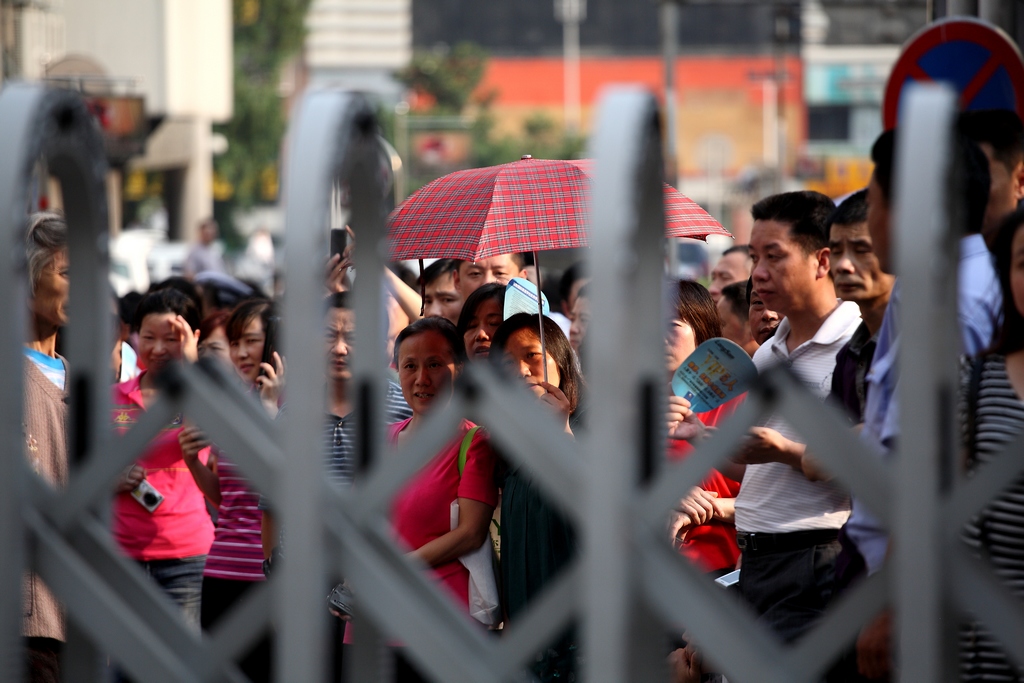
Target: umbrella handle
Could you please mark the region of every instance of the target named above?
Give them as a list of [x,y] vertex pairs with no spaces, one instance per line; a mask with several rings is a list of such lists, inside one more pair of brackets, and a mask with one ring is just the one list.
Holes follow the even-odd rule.
[[537,297],[538,307],[539,337],[541,348],[543,372],[543,381],[548,384],[548,376],[546,348],[545,343],[543,321],[543,296],[541,288],[541,273],[538,256],[538,252],[534,251],[533,253],[537,278],[537,289],[538,293]]
[[420,316],[423,317],[425,309],[425,282],[423,274],[424,268],[423,258],[418,259],[421,305]]

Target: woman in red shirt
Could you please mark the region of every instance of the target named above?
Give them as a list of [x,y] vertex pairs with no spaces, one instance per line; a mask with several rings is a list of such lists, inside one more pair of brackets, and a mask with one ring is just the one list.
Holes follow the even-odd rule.
[[[472,437],[463,473],[458,471],[458,454],[465,434],[476,425],[463,419],[453,439],[396,497],[392,505],[392,524],[397,535],[411,550],[411,554],[432,568],[434,574],[468,611],[468,571],[459,561],[460,557],[478,548],[488,540],[488,528],[498,497],[494,476],[495,459],[484,434],[480,430]],[[453,394],[453,383],[461,371],[465,360],[464,344],[454,325],[444,318],[432,317],[420,320],[405,328],[396,338],[395,359],[403,394],[413,413],[413,417],[389,426],[388,436],[391,443],[400,445],[416,438],[417,430],[432,412],[446,409]],[[459,520],[455,529],[451,528],[451,502],[459,502]]]
[[[707,572],[719,575],[734,569],[739,556],[734,523],[734,503],[741,484],[717,470],[711,470],[706,479],[681,500],[670,521],[671,537],[680,552]],[[704,341],[721,335],[721,323],[714,303],[707,289],[695,282],[679,281],[675,289],[674,317],[669,323],[666,335],[666,369],[669,383],[678,366]],[[701,438],[706,427],[712,427],[734,411],[740,399],[734,400],[706,413],[693,414],[688,400],[671,395],[670,389],[668,420],[668,459],[681,460],[692,452],[690,441]]]

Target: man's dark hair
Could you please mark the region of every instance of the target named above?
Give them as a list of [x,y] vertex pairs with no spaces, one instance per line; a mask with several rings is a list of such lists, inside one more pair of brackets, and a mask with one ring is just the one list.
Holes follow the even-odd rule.
[[423,272],[420,279],[423,287],[425,287],[442,277],[457,270],[459,261],[451,259],[439,259],[426,268]]
[[182,316],[194,332],[199,329],[201,322],[199,309],[194,301],[177,289],[169,287],[151,292],[144,296],[135,309],[132,324],[132,331],[138,332],[145,317],[149,315],[172,314]]
[[742,321],[747,320],[749,313],[749,307],[746,296],[746,284],[742,282],[736,282],[728,285],[722,288],[721,295],[727,302],[733,314]]
[[958,135],[954,151],[955,157],[954,172],[957,176],[964,193],[963,229],[965,234],[975,234],[981,232],[989,198],[991,178],[988,159],[977,143],[962,135]]
[[191,281],[183,277],[177,276],[172,276],[158,283],[151,285],[149,292],[153,292],[169,288],[177,290],[191,299],[197,310],[202,310],[203,304],[202,298],[198,289]]
[[326,300],[328,310],[333,309],[340,309],[349,310],[350,307],[348,301],[348,292],[343,291],[341,292],[335,292],[328,296]]
[[[527,265],[527,260],[525,254],[518,252],[514,252],[510,255],[512,261],[517,267],[520,271],[524,269]],[[533,265],[532,262],[528,265]]]
[[405,284],[414,290],[418,287],[419,282],[419,278],[413,270],[401,262],[390,262],[386,267],[390,270]]
[[835,206],[831,199],[821,193],[810,191],[798,191],[772,195],[761,200],[752,206],[752,216],[755,221],[774,221],[790,225],[791,238],[800,245],[807,255],[828,246],[828,219]]
[[692,328],[697,346],[710,339],[721,336],[721,321],[715,304],[708,290],[699,283],[687,280],[680,280],[675,288],[675,314],[677,318],[688,324]]
[[[559,374],[559,388],[565,395],[570,407],[570,414],[576,412],[584,387],[584,381],[577,357],[563,331],[553,320],[544,316],[542,322],[544,327],[545,351],[555,361]],[[539,338],[539,324],[537,314],[518,313],[508,318],[495,332],[492,342],[489,361],[500,370],[505,348],[511,336],[518,331],[526,329]]]
[[745,244],[731,246],[722,253],[722,257],[729,255],[733,253],[741,253],[749,257],[750,253],[749,245]]
[[446,340],[449,345],[456,364],[463,365],[467,356],[463,339],[454,326],[448,319],[436,316],[432,316],[417,320],[403,329],[398,335],[394,344],[394,365],[398,365],[399,354],[402,343],[406,340],[414,336],[430,331],[438,333]]
[[828,224],[829,228],[834,225],[844,225],[848,226],[861,224],[867,221],[867,190],[860,190],[850,196],[835,208],[835,210],[829,215]]
[[964,112],[958,118],[958,128],[961,133],[978,144],[987,143],[993,148],[993,155],[1011,174],[1018,164],[1024,161],[1024,126],[1016,113],[1009,110],[980,110]]
[[466,332],[469,324],[481,304],[486,300],[493,299],[498,302],[499,307],[503,310],[506,290],[506,286],[496,282],[483,285],[472,292],[467,298],[462,307],[457,324],[457,330],[461,339]]
[[577,261],[564,270],[559,281],[558,292],[561,301],[567,302],[569,298],[573,284],[580,279],[586,277],[586,267],[584,261]]
[[752,276],[746,282],[745,290],[746,298],[747,313],[749,316],[749,308],[751,300],[752,292]]
[[892,196],[893,167],[896,139],[896,130],[892,129],[884,132],[877,138],[871,149],[871,159],[874,165],[873,175],[878,183],[886,202],[891,202]]
[[118,312],[121,322],[127,325],[131,326],[133,322],[135,312],[144,295],[138,292],[132,291],[127,293],[118,300]]

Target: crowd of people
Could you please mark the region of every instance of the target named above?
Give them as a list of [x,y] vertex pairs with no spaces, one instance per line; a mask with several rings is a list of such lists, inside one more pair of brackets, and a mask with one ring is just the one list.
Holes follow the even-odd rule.
[[[712,270],[709,286],[690,281],[671,281],[664,339],[666,383],[701,343],[721,336],[749,353],[759,373],[782,364],[817,398],[842,407],[849,429],[886,459],[899,441],[899,282],[891,250],[895,131],[888,131],[873,144],[870,186],[836,203],[818,192],[802,191],[772,195],[753,204],[750,241],[727,250]],[[741,569],[734,592],[782,642],[794,642],[816,624],[837,594],[881,567],[889,551],[887,531],[824,467],[788,422],[773,415],[753,428],[740,450],[666,511],[666,542],[712,578]],[[486,362],[511,382],[523,383],[570,438],[586,431],[588,322],[602,312],[591,302],[583,263],[565,269],[550,316],[504,312],[508,279],[536,275],[520,253],[475,261],[437,260],[411,284],[387,270],[390,372],[386,398],[389,444],[414,442],[429,414],[447,409],[466,365]],[[111,486],[111,532],[118,547],[165,592],[193,628],[209,629],[249,589],[288,561],[287,536],[268,501],[187,415],[178,415]],[[986,111],[962,114],[957,125],[957,167],[963,169],[961,230],[956,330],[948,341],[963,348],[959,409],[963,477],[985,467],[1024,427],[1024,231],[1024,129],[1014,113]],[[519,463],[490,442],[486,427],[463,419],[451,440],[394,498],[389,514],[396,540],[468,614],[471,573],[459,559],[496,539],[500,554],[500,621],[511,626],[579,551],[578,530]],[[117,300],[111,367],[111,428],[126,433],[161,396],[160,372],[171,364],[201,362],[233,377],[271,421],[287,411],[287,363],[277,333],[284,312],[252,286],[198,273]],[[32,469],[57,488],[67,484],[67,366],[58,349],[69,291],[66,224],[60,214],[33,214],[26,241],[30,288],[30,336],[25,345],[25,451]],[[324,279],[324,472],[333,486],[349,487],[361,472],[354,450],[358,418],[350,365],[356,321],[348,298],[347,254],[329,259]],[[1024,483],[1010,487],[963,530],[964,542],[991,561],[999,577],[1021,598],[1024,585]],[[65,620],[60,604],[36,575],[26,575],[24,630],[30,681],[58,681]],[[826,675],[829,682],[888,680],[894,671],[890,612],[873,620]],[[734,413],[744,396],[701,414],[670,390],[665,415],[666,458],[685,458]],[[960,647],[962,681],[1021,680],[1024,669],[1009,660],[983,625],[964,617]],[[577,681],[586,653],[573,626],[534,659],[530,670],[541,681]],[[719,669],[682,630],[666,636],[666,655],[675,681],[717,680]],[[274,633],[270,630],[238,663],[252,681],[270,680]],[[336,678],[356,622],[337,619],[333,652]],[[399,644],[395,644],[395,681],[426,680]],[[338,587],[358,604],[359,593]],[[332,614],[349,616],[332,601]]]

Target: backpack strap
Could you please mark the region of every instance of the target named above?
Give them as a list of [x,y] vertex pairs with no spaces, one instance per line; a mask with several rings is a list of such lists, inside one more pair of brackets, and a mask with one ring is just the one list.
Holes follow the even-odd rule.
[[464,470],[467,460],[467,456],[469,448],[475,435],[479,430],[481,426],[476,426],[468,430],[461,443],[458,456],[458,470],[460,478]]

